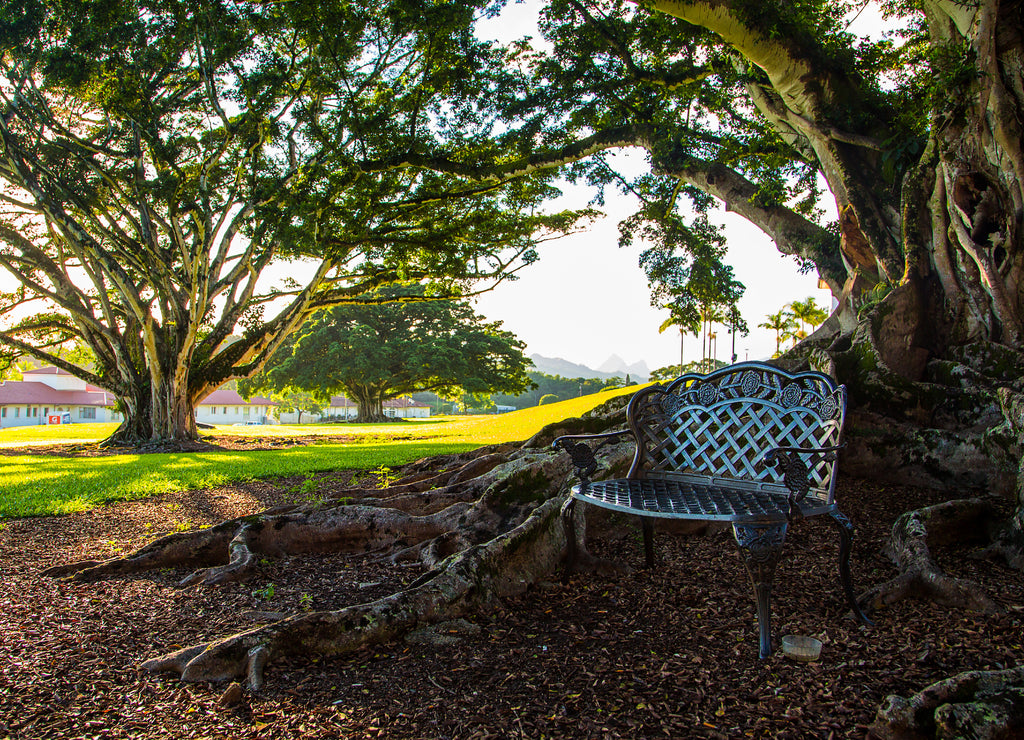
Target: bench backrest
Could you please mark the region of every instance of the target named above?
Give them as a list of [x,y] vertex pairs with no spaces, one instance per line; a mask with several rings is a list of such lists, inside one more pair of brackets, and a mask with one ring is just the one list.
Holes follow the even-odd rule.
[[[824,374],[812,371],[792,374],[758,361],[735,364],[707,374],[684,374],[667,385],[647,387],[635,394],[628,408],[628,421],[639,443],[629,477],[670,477],[680,472],[751,481],[780,482],[781,473],[761,461],[767,451],[774,447],[827,447],[839,445],[845,415],[846,389]],[[831,502],[835,487],[836,461],[818,457],[805,461],[812,464],[809,477],[810,487]]]

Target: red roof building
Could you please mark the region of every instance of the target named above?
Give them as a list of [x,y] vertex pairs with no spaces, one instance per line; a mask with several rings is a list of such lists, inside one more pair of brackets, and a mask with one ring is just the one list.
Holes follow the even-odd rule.
[[196,422],[219,425],[254,424],[274,423],[272,417],[276,415],[276,402],[264,397],[254,396],[245,401],[236,390],[222,388],[214,391],[196,405]]
[[43,425],[48,423],[101,422],[121,421],[120,414],[114,409],[116,398],[110,393],[55,367],[44,367],[23,371],[23,381],[7,381],[0,383],[0,428],[22,426]]

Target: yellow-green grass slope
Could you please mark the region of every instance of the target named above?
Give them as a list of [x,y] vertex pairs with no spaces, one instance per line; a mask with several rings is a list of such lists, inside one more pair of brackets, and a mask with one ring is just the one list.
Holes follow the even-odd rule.
[[[344,444],[328,441],[274,450],[131,454],[90,457],[61,457],[49,455],[0,455],[0,519],[39,515],[56,515],[87,509],[106,502],[139,499],[174,491],[213,487],[258,478],[300,475],[329,470],[368,469],[398,466],[427,456],[464,451],[485,445],[528,439],[547,424],[580,415],[616,396],[636,389],[615,389],[571,400],[495,416],[443,417],[377,425],[362,424],[242,427],[219,427],[214,434],[263,435],[344,435],[358,439]],[[0,447],[21,447],[37,444],[98,441],[113,431],[114,425],[90,424],[86,425],[26,427],[0,430]]]

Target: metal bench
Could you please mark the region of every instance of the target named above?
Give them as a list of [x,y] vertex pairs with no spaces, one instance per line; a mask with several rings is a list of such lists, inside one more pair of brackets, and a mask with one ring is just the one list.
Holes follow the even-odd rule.
[[[576,501],[642,517],[646,564],[653,567],[653,518],[667,518],[731,522],[741,557],[750,575],[756,596],[761,658],[771,655],[770,598],[772,579],[781,555],[788,525],[802,518],[828,513],[839,532],[839,573],[848,604],[861,622],[871,624],[857,604],[850,572],[850,555],[853,527],[834,502],[837,462],[846,404],[846,389],[822,373],[810,371],[792,374],[764,363],[747,361],[704,374],[684,374],[665,386],[653,385],[636,392],[627,408],[628,431],[559,437],[553,444],[571,454],[579,480],[561,511],[568,541],[567,567],[573,568],[577,553],[574,519]],[[625,479],[589,480],[597,469],[595,453],[599,448],[631,435],[637,445],[632,465]]]

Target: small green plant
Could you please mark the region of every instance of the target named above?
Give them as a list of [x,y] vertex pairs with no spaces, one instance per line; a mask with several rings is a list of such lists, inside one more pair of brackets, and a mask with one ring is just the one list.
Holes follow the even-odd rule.
[[188,520],[183,520],[175,523],[171,531],[174,532],[186,532],[191,530],[195,526]]
[[383,465],[372,471],[377,480],[377,484],[379,488],[387,488],[394,484],[395,480],[397,479],[391,468]]
[[300,595],[299,600],[300,606],[303,611],[311,611],[312,607],[313,597],[309,593],[305,592]]
[[319,490],[320,482],[317,478],[315,473],[310,473],[302,482],[288,489],[288,493],[294,497],[297,502],[322,503],[323,497]]
[[271,583],[260,589],[256,589],[252,591],[252,596],[256,598],[268,601],[273,600],[275,592],[275,587],[273,583]]

